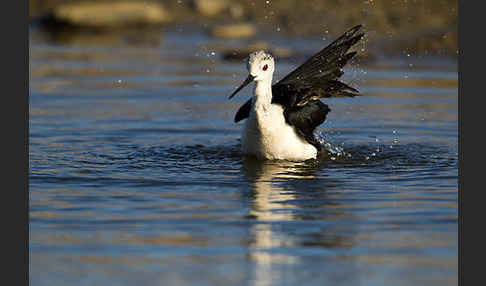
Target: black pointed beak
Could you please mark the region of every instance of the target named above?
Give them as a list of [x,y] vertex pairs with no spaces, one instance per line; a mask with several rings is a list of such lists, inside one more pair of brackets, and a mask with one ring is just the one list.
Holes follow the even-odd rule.
[[255,77],[250,74],[248,76],[242,84],[229,96],[229,100],[230,99],[235,95],[244,87],[253,81]]

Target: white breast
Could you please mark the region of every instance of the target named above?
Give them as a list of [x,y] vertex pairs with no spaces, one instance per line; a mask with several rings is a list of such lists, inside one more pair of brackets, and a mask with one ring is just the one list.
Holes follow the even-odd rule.
[[299,137],[295,132],[294,128],[286,123],[283,114],[283,109],[280,105],[274,104],[260,105],[252,107],[249,117],[246,121],[242,133],[242,153],[250,155],[254,155],[261,159],[277,159],[299,161],[316,158],[317,154],[316,148]]

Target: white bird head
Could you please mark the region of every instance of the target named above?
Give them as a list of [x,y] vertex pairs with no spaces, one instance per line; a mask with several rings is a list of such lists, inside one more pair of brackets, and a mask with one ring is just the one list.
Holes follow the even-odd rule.
[[255,81],[267,80],[272,78],[275,67],[275,64],[273,56],[263,51],[258,51],[250,54],[248,58],[247,68],[251,76],[253,76]]
[[254,81],[267,81],[271,82],[275,68],[275,63],[274,59],[272,55],[263,51],[258,51],[250,54],[247,63],[247,67],[249,74],[245,81],[230,95],[230,99],[245,86]]

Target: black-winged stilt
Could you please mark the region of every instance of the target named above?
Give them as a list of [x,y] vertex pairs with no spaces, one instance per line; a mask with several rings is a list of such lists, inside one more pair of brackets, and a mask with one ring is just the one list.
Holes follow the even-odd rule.
[[272,85],[272,79],[275,68],[275,64],[273,56],[263,51],[254,52],[249,55],[247,66],[249,74],[245,81],[229,96],[230,100],[238,91],[255,80],[254,96],[239,109],[235,117],[235,122],[246,119],[242,132],[241,143],[242,153],[249,155],[254,155],[260,159],[278,159],[300,161],[316,158],[317,154],[321,150],[321,145],[313,134],[315,128],[324,122],[330,109],[319,98],[346,96],[354,97],[359,94],[358,90],[338,80],[343,74],[342,68],[357,52],[346,52],[363,37],[364,33],[355,35],[362,25],[358,25],[349,30],[325,48],[313,56],[300,66],[278,82]]

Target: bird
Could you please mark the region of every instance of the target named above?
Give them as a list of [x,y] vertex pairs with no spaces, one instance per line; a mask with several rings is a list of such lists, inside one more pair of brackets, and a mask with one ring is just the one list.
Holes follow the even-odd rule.
[[274,58],[270,53],[263,51],[257,51],[250,53],[247,59],[247,69],[249,74],[242,84],[228,98],[233,98],[238,92],[250,83],[255,82],[253,96],[237,110],[234,120],[235,124],[246,118],[241,135],[241,150],[244,155],[253,156],[261,160],[275,160],[304,161],[317,158],[318,153],[322,151],[322,146],[316,138],[314,134],[315,129],[325,121],[327,115],[331,110],[328,105],[322,102],[319,98],[338,97],[354,97],[360,94],[358,90],[338,80],[344,73],[342,69],[350,59],[356,55],[357,51],[349,52],[350,48],[363,38],[364,33],[357,33],[363,25],[358,25],[348,30],[334,41],[311,57],[298,67],[276,83],[272,85],[275,62]]

